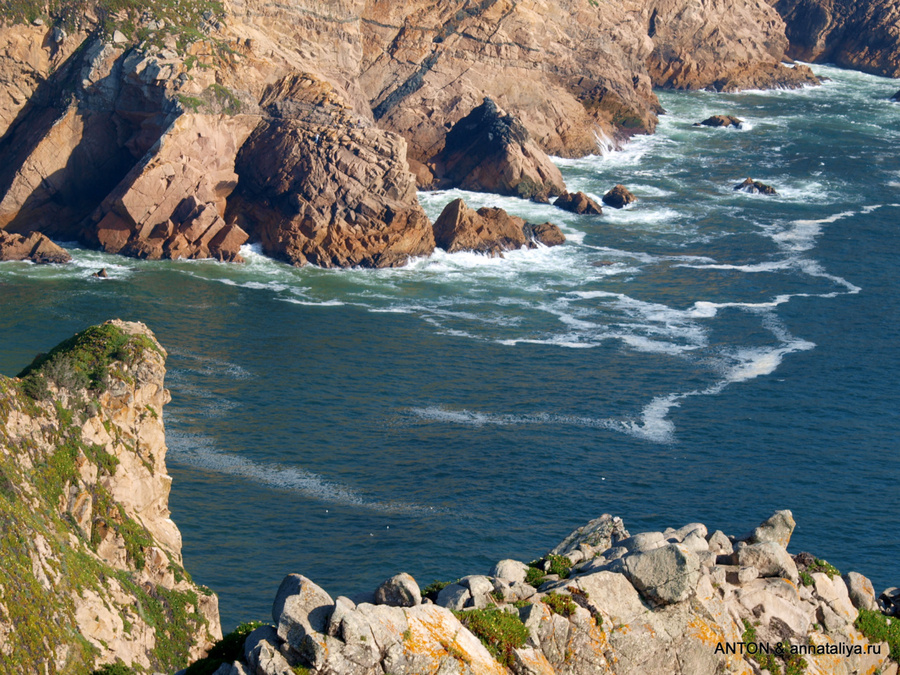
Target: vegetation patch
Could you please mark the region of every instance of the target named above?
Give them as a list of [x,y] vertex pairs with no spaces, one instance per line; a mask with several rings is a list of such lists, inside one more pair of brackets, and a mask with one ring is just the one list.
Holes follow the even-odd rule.
[[891,618],[876,610],[860,609],[854,625],[870,642],[887,642],[890,648],[890,657],[896,661],[900,660],[900,619]]
[[197,661],[187,668],[186,675],[211,675],[224,663],[230,664],[243,658],[244,654],[243,646],[247,636],[253,631],[265,625],[263,622],[254,621],[240,624],[235,630],[227,634],[212,647],[206,657]]
[[478,637],[491,654],[502,664],[508,667],[513,666],[513,653],[515,649],[524,646],[529,634],[528,630],[516,614],[497,609],[477,609],[452,612],[465,627]]
[[569,617],[575,613],[577,605],[569,595],[550,592],[540,600],[549,607],[552,612],[564,617]]
[[[758,663],[761,670],[766,670],[772,675],[803,675],[808,665],[805,659],[798,654],[791,654],[791,644],[786,640],[780,643],[772,652],[768,654],[761,650],[747,655]],[[744,644],[759,644],[756,629],[748,620],[744,618],[743,623],[745,628],[742,638]]]
[[438,581],[436,580],[426,586],[421,591],[422,598],[429,598],[432,602],[436,602],[440,591],[453,583],[449,581]]

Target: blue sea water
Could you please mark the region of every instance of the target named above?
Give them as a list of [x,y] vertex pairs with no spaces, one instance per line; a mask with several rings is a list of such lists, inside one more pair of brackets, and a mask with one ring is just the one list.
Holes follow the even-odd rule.
[[[409,571],[422,583],[485,571],[500,558],[534,559],[578,526],[605,512],[621,515],[632,532],[698,522],[738,535],[780,509],[791,508],[798,524],[790,550],[805,550],[871,577],[877,590],[900,583],[898,376],[900,173],[900,106],[886,101],[899,87],[890,79],[817,66],[831,81],[805,90],[729,94],[661,92],[665,114],[656,133],[602,156],[558,161],[570,188],[599,197],[616,183],[624,183],[640,200],[627,209],[589,218],[510,198],[454,190],[419,195],[431,218],[458,195],[472,206],[499,206],[535,222],[555,221],[569,238],[563,247],[509,253],[504,259],[441,253],[398,270],[329,270],[288,268],[247,247],[245,266],[201,262],[141,262],[78,249],[65,267],[0,264],[0,373],[14,375],[36,354],[90,324],[116,317],[148,323],[169,351],[167,384],[174,399],[166,410],[173,517],[183,533],[186,568],[219,593],[224,627],[268,615],[277,585],[285,573],[303,572],[335,595],[364,592],[398,571]],[[695,128],[691,124],[717,112],[746,120],[743,130]],[[777,188],[778,196],[749,195],[731,189],[749,175]],[[112,279],[89,278],[102,265]]]

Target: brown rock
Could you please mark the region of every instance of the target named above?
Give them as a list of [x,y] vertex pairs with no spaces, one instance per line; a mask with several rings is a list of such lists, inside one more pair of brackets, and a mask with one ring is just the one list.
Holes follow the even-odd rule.
[[743,121],[736,117],[724,115],[714,115],[700,122],[694,124],[694,126],[725,127],[730,127],[741,128]]
[[98,271],[92,274],[92,277],[101,278],[109,278],[109,274],[105,268],[103,268]]
[[747,177],[745,181],[734,186],[734,191],[743,191],[751,193],[756,193],[768,195],[776,195],[777,193],[775,189],[765,184]]
[[618,184],[605,194],[602,200],[604,204],[617,209],[620,209],[629,204],[638,200],[624,185]]
[[786,21],[786,34],[790,42],[788,55],[799,60],[830,63],[892,77],[900,77],[900,32],[898,28],[898,5],[896,0],[768,0]]
[[526,222],[523,226],[523,232],[528,239],[539,243],[549,247],[560,245],[565,242],[565,237],[557,225],[547,222],[540,224],[534,224]]
[[0,261],[6,261],[29,260],[38,264],[61,263],[71,262],[71,257],[66,250],[56,245],[41,233],[33,232],[26,236],[10,233],[0,230]]
[[575,193],[564,192],[554,201],[554,205],[565,210],[578,214],[597,215],[602,215],[602,208],[592,199],[580,191]]
[[544,201],[566,190],[560,171],[531,139],[530,134],[518,118],[503,113],[489,97],[454,125],[446,137],[443,151],[434,158],[437,175],[444,185],[476,191],[496,193]]

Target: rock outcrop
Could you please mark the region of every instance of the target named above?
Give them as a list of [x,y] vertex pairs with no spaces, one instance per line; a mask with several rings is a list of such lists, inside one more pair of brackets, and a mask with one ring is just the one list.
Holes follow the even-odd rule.
[[733,116],[723,115],[714,115],[700,122],[694,124],[694,126],[722,127],[726,127],[742,128],[743,120]]
[[161,409],[171,399],[163,381],[165,352],[144,324],[115,321],[88,329],[39,357],[16,379],[0,377],[0,520],[4,534],[0,546],[3,574],[0,583],[0,660],[9,672],[88,672],[98,665],[120,661],[140,669],[170,672],[201,656],[220,635],[217,596],[191,582],[182,565],[180,532],[169,517],[168,497],[171,481],[165,466],[166,449]]
[[556,206],[563,209],[580,215],[584,214],[589,215],[602,215],[602,208],[596,202],[583,192],[580,191],[573,193],[564,192],[552,203]]
[[636,202],[637,199],[624,185],[618,184],[604,194],[602,201],[604,204],[613,208],[619,209],[623,208],[629,204]]
[[777,191],[772,187],[759,181],[756,181],[751,178],[747,178],[742,182],[736,185],[732,188],[736,191],[741,191],[755,194],[776,195]]
[[55,244],[42,234],[35,232],[27,236],[9,233],[0,229],[0,261],[15,261],[28,260],[39,264],[64,263],[71,261],[71,257],[67,251]]
[[790,42],[788,55],[799,60],[829,63],[892,77],[900,77],[900,5],[894,0],[768,0],[786,21],[786,34]]
[[509,195],[546,202],[548,198],[566,192],[561,172],[534,142],[520,120],[499,110],[491,98],[485,98],[483,102],[455,124],[446,135],[443,150],[432,160],[437,187],[447,184],[469,190]]
[[469,208],[462,199],[456,199],[446,206],[434,225],[434,236],[437,246],[449,253],[469,251],[502,257],[503,252],[523,248],[535,248],[538,243],[548,246],[554,246],[562,243],[566,240],[557,227],[549,223],[536,225],[528,223],[523,219],[511,215],[499,208],[482,207],[476,211]]
[[403,574],[404,594],[380,594],[381,605],[335,598],[303,575],[289,575],[282,584],[273,606],[274,625],[259,628],[244,642],[244,659],[219,665],[218,675],[282,675],[297,670],[334,675],[403,673],[554,675],[646,675],[664,672],[750,674],[762,672],[852,673],[872,672],[897,673],[898,664],[888,656],[888,644],[876,642],[856,627],[869,621],[886,627],[886,617],[873,609],[876,599],[865,577],[851,572],[843,577],[828,563],[803,553],[793,558],[786,552],[794,522],[789,511],[780,511],[744,542],[699,524],[630,536],[620,519],[604,515],[572,533],[546,556],[527,565],[513,560],[500,561],[488,575],[467,575],[420,602],[415,581]]

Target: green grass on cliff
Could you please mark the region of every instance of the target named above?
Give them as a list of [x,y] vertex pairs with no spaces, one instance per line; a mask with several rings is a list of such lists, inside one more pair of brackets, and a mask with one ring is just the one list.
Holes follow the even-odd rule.
[[529,634],[527,627],[521,621],[518,615],[498,609],[475,609],[452,612],[466,628],[478,637],[491,654],[502,664],[508,667],[513,666],[513,650],[524,646]]
[[860,609],[854,625],[872,643],[887,642],[890,648],[890,657],[896,661],[900,661],[900,618],[894,617],[888,617],[879,611],[873,610]]

